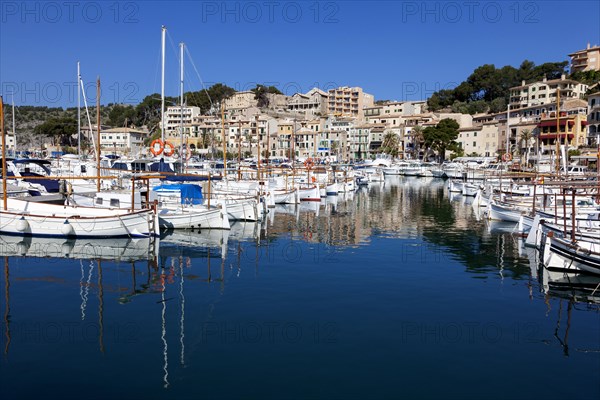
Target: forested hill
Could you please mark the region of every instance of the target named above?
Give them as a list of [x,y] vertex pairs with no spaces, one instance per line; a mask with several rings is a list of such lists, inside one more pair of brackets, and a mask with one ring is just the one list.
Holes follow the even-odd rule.
[[524,81],[530,83],[542,80],[545,76],[548,80],[560,78],[564,74],[572,79],[592,86],[600,81],[600,72],[594,71],[583,73],[576,73],[569,75],[567,70],[568,62],[549,62],[536,66],[532,61],[524,60],[518,68],[506,66],[497,69],[493,64],[486,64],[475,69],[471,75],[454,89],[444,89],[434,93],[428,100],[428,106],[431,111],[436,111],[444,109],[464,113],[472,114],[486,112],[501,112],[506,110],[509,98],[509,88],[519,86]]
[[[24,144],[32,143],[33,136],[41,133],[45,136],[53,136],[46,131],[50,128],[59,136],[70,132],[76,124],[77,108],[66,108],[39,106],[20,106],[15,108],[15,129],[19,143]],[[156,93],[146,96],[138,105],[116,104],[109,104],[100,106],[102,124],[117,127],[128,126],[147,127],[152,134],[157,131],[160,120],[161,99],[160,94]],[[226,98],[232,95],[236,90],[222,83],[218,83],[205,90],[184,93],[185,105],[199,107],[204,115],[211,111],[218,113],[218,105]],[[268,106],[267,93],[273,93],[282,94],[276,87],[259,85],[252,89],[260,106]],[[12,105],[4,103],[6,131],[12,131]],[[89,108],[91,124],[96,124],[97,115],[95,105]],[[167,106],[179,103],[179,98],[173,97],[166,97],[165,102]],[[88,122],[84,109],[82,109],[82,125],[87,126]],[[39,129],[46,122],[43,133]]]

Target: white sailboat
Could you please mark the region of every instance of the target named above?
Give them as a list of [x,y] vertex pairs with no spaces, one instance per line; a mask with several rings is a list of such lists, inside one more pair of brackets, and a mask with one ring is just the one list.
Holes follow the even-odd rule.
[[27,236],[66,237],[88,238],[117,237],[147,237],[155,235],[155,216],[152,210],[148,209],[132,212],[126,209],[67,206],[33,202],[14,198],[6,198],[7,208],[0,210],[0,233]]

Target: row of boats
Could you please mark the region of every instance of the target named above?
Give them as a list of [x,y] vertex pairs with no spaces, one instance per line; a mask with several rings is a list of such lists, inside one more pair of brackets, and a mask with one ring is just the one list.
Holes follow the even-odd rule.
[[355,191],[358,186],[353,170],[345,167],[323,167],[271,170],[264,173],[253,168],[240,169],[231,174],[207,169],[206,174],[174,172],[164,160],[155,160],[151,163],[133,162],[125,164],[130,168],[102,168],[94,170],[92,163],[72,164],[68,170],[53,167],[49,161],[29,159],[17,160],[7,159],[3,183],[2,198],[3,204],[0,208],[0,233],[25,236],[95,238],[138,238],[158,236],[163,229],[230,229],[232,221],[261,221],[275,204],[295,204],[306,201],[319,201],[324,197]]
[[563,177],[547,177],[527,182],[516,182],[512,179],[500,179],[485,181],[448,180],[447,185],[449,192],[473,197],[472,205],[481,210],[489,220],[514,223],[514,232],[526,238],[525,244],[539,251],[540,261],[548,271],[581,274],[591,274],[600,275],[600,185],[597,179],[589,180],[570,180]]

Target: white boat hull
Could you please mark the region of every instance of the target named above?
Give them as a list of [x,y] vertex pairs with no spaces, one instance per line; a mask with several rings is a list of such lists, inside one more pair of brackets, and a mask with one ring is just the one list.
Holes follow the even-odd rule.
[[463,196],[469,196],[473,197],[477,195],[479,188],[477,185],[472,184],[464,182],[462,186],[461,192]]
[[492,220],[514,222],[518,223],[521,216],[521,212],[519,211],[510,209],[499,205],[494,203],[490,203],[488,207],[488,218]]
[[548,269],[574,271],[578,270],[600,275],[600,244],[596,243],[579,241],[572,243],[566,240],[550,236],[546,238],[544,250],[544,263]]
[[271,191],[275,204],[295,204],[299,202],[297,190],[276,189]]
[[[257,204],[255,200],[227,200],[226,203],[226,208],[228,219],[231,221],[257,221],[260,219],[261,213],[259,213]],[[218,204],[222,204],[226,200],[219,201],[218,199]]]
[[64,206],[44,203],[38,203],[8,198],[7,203],[7,210],[0,210],[0,233],[25,236],[54,237],[96,238],[137,237],[146,237],[158,234],[154,228],[155,216],[152,210],[146,209],[134,212],[124,209]]
[[227,216],[227,211],[223,209],[204,209],[189,207],[170,209],[166,208],[160,209],[158,213],[160,228],[165,229],[230,229],[229,220]]
[[314,187],[305,188],[301,188],[299,189],[299,193],[300,201],[319,201],[321,200],[320,191],[318,186],[312,186]]
[[338,183],[333,183],[326,186],[326,195],[329,196],[337,196],[339,191],[339,187]]

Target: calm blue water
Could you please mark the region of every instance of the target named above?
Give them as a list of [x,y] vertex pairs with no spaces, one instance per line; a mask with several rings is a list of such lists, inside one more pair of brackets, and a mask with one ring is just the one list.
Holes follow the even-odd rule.
[[571,287],[557,289],[537,267],[535,252],[522,248],[519,239],[511,234],[512,225],[485,222],[464,198],[450,198],[441,181],[397,178],[348,196],[296,207],[276,207],[265,224],[235,224],[231,232],[179,232],[162,238],[157,257],[146,257],[149,244],[145,241],[63,242],[0,237],[2,273],[0,390],[4,399],[49,396],[60,398],[351,398],[430,398],[469,399],[494,398],[595,399],[600,398],[600,292],[593,297]]

